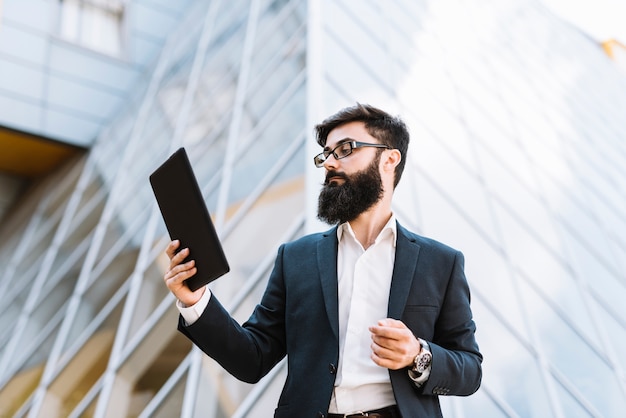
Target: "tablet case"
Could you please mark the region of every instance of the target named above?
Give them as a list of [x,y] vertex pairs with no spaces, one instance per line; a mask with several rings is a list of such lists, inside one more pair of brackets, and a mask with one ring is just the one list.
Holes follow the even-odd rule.
[[230,268],[195,176],[186,152],[184,148],[180,148],[175,152],[148,177],[171,239],[181,241],[178,250],[189,248],[190,252],[185,261],[194,260],[198,271],[195,275],[186,280],[186,285],[193,291],[213,281],[228,272]]

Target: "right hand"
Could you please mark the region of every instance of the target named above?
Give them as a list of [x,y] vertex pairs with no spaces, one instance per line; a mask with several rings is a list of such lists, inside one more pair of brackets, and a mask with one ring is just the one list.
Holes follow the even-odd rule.
[[189,248],[184,248],[176,254],[176,251],[180,244],[179,240],[174,240],[169,243],[165,251],[170,260],[169,268],[164,277],[165,284],[168,288],[180,302],[187,306],[191,306],[198,302],[206,290],[204,286],[194,291],[190,290],[184,281],[196,274],[197,270],[195,266],[195,260],[191,260],[185,263],[182,262],[189,254]]

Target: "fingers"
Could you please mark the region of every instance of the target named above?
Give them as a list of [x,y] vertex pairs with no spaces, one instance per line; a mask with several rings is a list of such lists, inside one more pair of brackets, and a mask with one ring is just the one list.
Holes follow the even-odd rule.
[[410,334],[412,335],[411,331],[407,328],[405,324],[401,321],[390,318],[384,318],[386,319],[379,320],[376,325],[370,326],[369,331],[375,336],[392,339],[397,339],[405,337]]
[[197,273],[197,269],[195,265],[195,260],[184,262],[185,258],[189,256],[190,252],[188,248],[184,248],[177,252],[180,245],[179,240],[172,240],[165,249],[166,254],[170,259],[170,264],[168,269],[163,278],[166,285],[176,298],[186,306],[193,306],[201,298],[205,291],[205,286],[193,291],[190,290],[184,282]]
[[170,259],[170,267],[169,265],[170,270],[176,266],[182,263],[189,254],[190,252],[188,248],[185,248],[176,253],[180,243],[177,239],[169,243],[166,249],[166,253]]
[[410,329],[401,321],[389,318],[378,321],[376,325],[369,327],[371,334],[372,341],[371,348],[372,351],[371,358],[377,365],[391,369],[399,369],[411,364],[412,361],[419,351],[419,342]]
[[165,281],[175,284],[178,284],[191,277],[197,273],[197,269],[195,266],[195,259],[183,264],[176,264],[167,271],[164,277]]
[[168,271],[164,274],[164,280],[167,286],[172,290],[181,286],[183,286],[183,282],[197,273],[197,269],[195,266],[195,260],[191,260],[187,262],[182,263],[189,254],[189,249],[185,248],[176,253],[176,251],[180,245],[179,240],[174,240],[169,243],[166,249],[166,253],[170,259],[170,263]]
[[180,241],[178,240],[174,240],[170,242],[166,248],[166,253],[170,259],[172,259],[176,253],[175,252],[178,247],[179,247],[180,243]]

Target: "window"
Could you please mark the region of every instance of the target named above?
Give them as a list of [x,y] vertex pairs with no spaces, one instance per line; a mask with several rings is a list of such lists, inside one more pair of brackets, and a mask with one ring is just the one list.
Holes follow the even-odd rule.
[[122,26],[124,11],[124,0],[60,0],[61,5],[60,34],[65,39],[100,52],[117,56],[121,55]]

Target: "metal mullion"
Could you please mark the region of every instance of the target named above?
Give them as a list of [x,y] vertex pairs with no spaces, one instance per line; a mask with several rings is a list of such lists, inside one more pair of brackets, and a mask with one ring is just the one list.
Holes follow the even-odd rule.
[[[5,341],[10,339],[10,336],[12,332],[13,327],[1,327],[0,330],[0,355],[1,357],[5,346]],[[2,376],[0,376],[0,382],[2,382]],[[0,383],[0,390],[2,386],[2,383]]]
[[107,196],[106,192],[102,188],[98,188],[95,194],[89,198],[89,200],[82,205],[77,209],[76,214],[72,222],[75,226],[69,229],[68,236],[76,229],[76,225],[80,225],[84,219],[86,219],[88,215],[92,213],[93,209]]
[[[202,369],[202,359],[203,353],[198,347],[194,345],[189,355],[190,357],[190,364],[188,368],[188,372],[181,410],[180,418],[194,418],[195,406],[199,388],[200,376],[200,372]],[[215,418],[215,408],[211,411],[204,411],[208,414],[206,418]]]
[[34,339],[27,345],[20,347],[20,351],[19,353],[9,367],[7,371],[8,378],[6,380],[0,381],[0,392],[7,383],[11,381],[11,376],[18,372],[23,365],[24,362],[30,358],[33,354],[53,332],[61,322],[64,314],[62,306],[46,323],[38,332]]
[[[57,195],[47,189],[47,183],[43,183],[34,194],[35,196],[40,195],[44,196],[39,201],[32,216],[30,218],[27,226],[21,236],[15,250],[11,251],[12,257],[3,272],[0,282],[0,294],[5,294],[7,287],[12,287],[15,281],[12,278],[19,264],[28,250],[32,247],[31,242],[40,232],[41,223],[46,224],[41,221],[46,218],[45,213],[50,201]],[[69,173],[61,178],[60,183],[56,186],[56,190],[71,187],[65,183],[70,183],[74,180],[74,176],[71,172],[76,168],[72,168]],[[81,163],[78,163],[76,167],[80,167]]]
[[241,128],[241,124],[246,95],[248,87],[248,82],[258,21],[259,20],[260,8],[259,0],[252,0],[250,5],[242,55],[235,97],[235,101],[233,106],[234,110],[230,125],[226,151],[224,157],[224,161],[221,185],[218,196],[216,215],[215,220],[216,230],[220,233],[224,223],[226,209],[228,204],[229,191],[232,178],[232,169],[234,164]]
[[127,344],[121,349],[115,370],[117,371],[133,352],[141,343],[146,336],[151,332],[155,325],[172,306],[174,299],[172,299],[173,295],[168,293],[146,319],[139,328],[127,342]]
[[604,295],[598,294],[598,288],[594,287],[587,287],[587,290],[591,299],[595,301],[598,306],[602,307],[605,313],[610,317],[620,326],[626,331],[626,317],[623,316],[610,307],[607,306],[607,302],[604,299]]
[[128,278],[124,282],[104,306],[82,331],[74,343],[69,346],[67,350],[59,360],[53,377],[56,378],[59,374],[70,362],[74,356],[98,329],[110,315],[116,307],[118,303],[122,300],[130,285]]
[[30,394],[24,402],[15,413],[12,418],[21,418],[27,416],[29,410],[32,409],[32,405],[34,401],[34,394]]
[[89,280],[89,284],[98,279],[98,278],[109,264],[113,262],[115,257],[120,253],[125,246],[131,239],[138,228],[142,225],[145,218],[141,217],[150,209],[150,206],[145,206],[129,227],[125,229],[124,233],[113,244],[97,264],[93,268],[91,276]]
[[94,415],[96,417],[105,417],[107,409],[115,380],[115,375],[120,363],[120,356],[126,342],[126,338],[130,330],[132,319],[139,296],[141,292],[141,282],[144,273],[148,266],[148,262],[146,254],[149,250],[149,243],[153,241],[153,233],[156,228],[158,218],[156,206],[153,209],[135,267],[135,268],[128,280],[130,286],[123,309],[121,318],[119,322],[107,368],[104,374],[104,380],[103,387]]
[[500,411],[507,415],[507,417],[516,418],[520,418],[516,411],[503,399],[490,389],[489,386],[483,383],[480,388],[481,392],[485,393],[488,399],[492,401]]
[[24,273],[20,275],[19,279],[13,279],[12,286],[5,290],[2,296],[2,300],[11,301],[6,304],[7,309],[15,299],[19,297],[20,293],[28,293],[27,288],[32,285],[32,280],[36,275],[37,271],[39,267],[39,264],[33,262]]
[[95,399],[98,393],[101,389],[103,384],[103,378],[102,375],[79,402],[73,410],[72,410],[68,416],[68,418],[78,418],[86,416],[85,411],[89,406],[91,402]]
[[264,394],[268,387],[279,375],[287,365],[287,359],[283,358],[280,362],[276,364],[264,378],[255,385],[249,393],[239,405],[238,407],[231,417],[232,418],[245,418],[250,411]]
[[[586,308],[594,327],[598,333],[600,338],[600,344],[604,349],[603,356],[599,350],[594,349],[597,355],[607,362],[614,372],[623,395],[626,396],[626,384],[625,375],[617,354],[614,348],[603,321],[601,319],[596,306],[602,305],[593,303],[594,298],[591,294],[589,284],[582,279],[579,275],[574,273],[574,279],[580,292]],[[583,338],[581,334],[577,333],[589,346],[593,346],[593,341]],[[568,319],[567,323],[574,329],[574,327]]]
[[[30,238],[29,246],[28,250],[32,252],[33,247],[41,244],[48,235],[50,233],[56,228],[58,231],[58,226],[57,222],[62,218],[65,207],[61,204],[49,217],[45,212],[46,209],[40,214],[43,221],[39,223],[36,230]],[[18,264],[25,261],[27,255],[31,255],[29,252],[25,251],[21,258],[15,262]],[[55,192],[51,191],[46,195],[50,198],[56,194]],[[46,206],[50,203],[47,198],[45,198]],[[54,234],[52,238],[54,240]],[[15,268],[17,268],[16,264]]]
[[[527,284],[550,309],[554,312],[557,317],[561,319],[566,326],[570,328],[573,333],[578,337],[601,359],[604,364],[610,368],[616,368],[616,363],[609,354],[603,352],[600,346],[608,347],[607,341],[601,341],[597,342],[586,337],[584,331],[568,317],[567,312],[560,308],[551,297],[547,294],[534,282],[521,271],[518,272]],[[588,301],[584,299],[588,295],[585,287],[579,289],[586,308],[591,311]],[[594,319],[593,314],[590,313],[592,322],[596,331],[598,331],[599,326]]]
[[46,286],[43,289],[51,288],[49,287],[54,286],[63,279],[65,275],[75,263],[77,263],[80,257],[86,252],[91,234],[86,235],[70,254],[64,257],[63,261],[56,272],[51,275],[49,280],[45,282]]
[[590,402],[586,400],[585,396],[572,384],[570,382],[555,366],[549,365],[549,371],[551,374],[563,387],[580,406],[585,409],[585,411],[591,415],[591,416],[600,418],[603,416]]
[[188,370],[191,363],[192,351],[190,352],[183,360],[176,369],[173,374],[169,377],[165,383],[153,397],[140,413],[138,418],[148,418],[154,416],[157,410],[166,398],[175,387],[175,386],[182,378],[185,372]]

